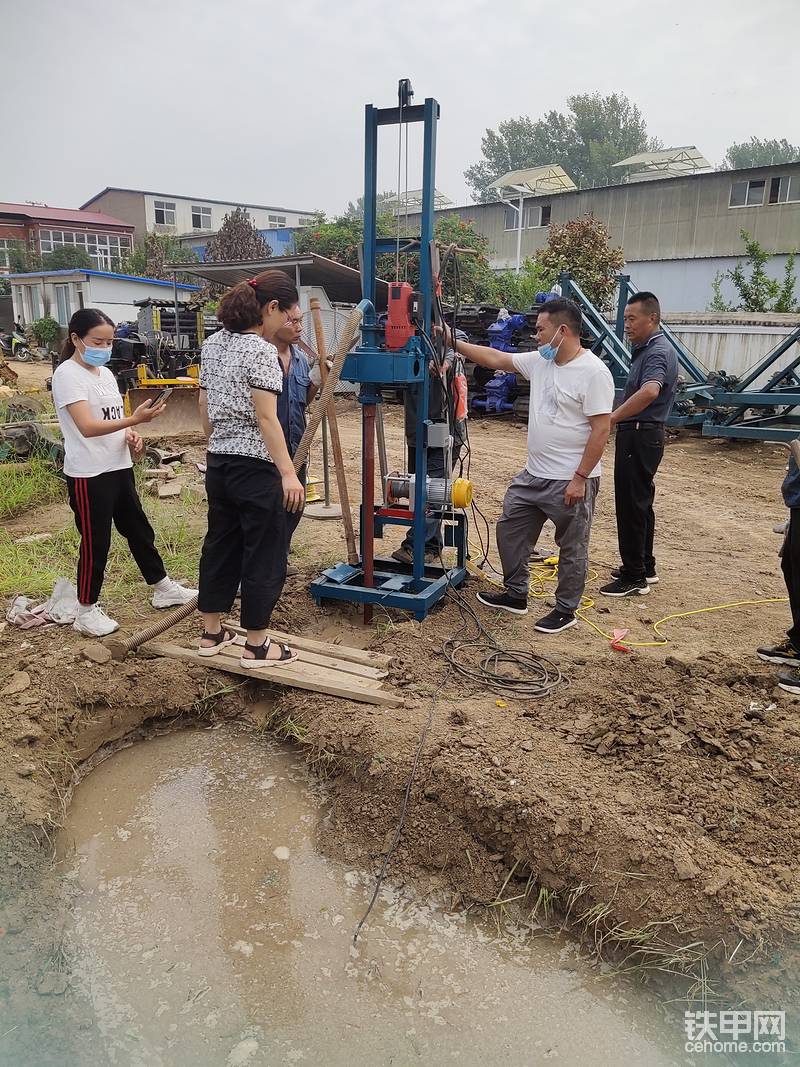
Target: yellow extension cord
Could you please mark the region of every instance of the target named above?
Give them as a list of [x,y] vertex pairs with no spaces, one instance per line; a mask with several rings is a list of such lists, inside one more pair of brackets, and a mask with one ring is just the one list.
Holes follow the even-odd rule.
[[[583,596],[580,609],[576,613],[577,617],[610,643],[616,649],[629,651],[638,648],[648,648],[663,647],[669,643],[669,639],[661,632],[660,627],[670,621],[697,615],[743,607],[782,603],[788,603],[788,598],[769,598],[754,600],[745,600],[704,607],[687,611],[668,614],[652,624],[652,629],[659,639],[654,641],[627,641],[607,633],[583,613],[593,607],[595,603],[589,596]],[[551,556],[541,563],[531,565],[530,596],[541,601],[550,595],[547,583],[556,583],[558,576],[558,556]],[[490,583],[501,588],[504,583],[468,561],[467,566],[470,571]],[[596,570],[589,573],[587,584],[597,580],[599,575]]]

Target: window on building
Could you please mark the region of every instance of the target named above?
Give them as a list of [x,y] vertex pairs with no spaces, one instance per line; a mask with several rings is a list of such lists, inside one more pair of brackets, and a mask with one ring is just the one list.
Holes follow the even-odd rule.
[[312,225],[315,221],[315,219],[310,217],[298,217],[298,226],[305,226]]
[[287,224],[287,216],[268,214],[268,221],[271,227],[280,228],[285,228]]
[[54,286],[56,302],[57,320],[61,326],[67,326],[71,316],[69,286],[65,284],[58,284]]
[[28,322],[26,310],[23,297],[24,291],[22,286],[14,286],[14,295],[15,317],[20,315],[24,322]]
[[41,230],[39,236],[41,253],[46,254],[63,247],[74,247],[83,249],[94,261],[94,268],[101,270],[108,270],[119,261],[121,255],[131,250],[131,238],[126,235]]
[[784,176],[771,179],[768,201],[769,204],[775,204],[800,201],[800,176]]
[[766,181],[762,180],[756,180],[732,182],[729,203],[729,207],[763,206]]
[[14,239],[0,239],[0,268],[11,268],[11,255],[14,250],[23,249],[23,242],[12,240]]
[[39,287],[36,285],[30,285],[26,287],[26,291],[28,310],[28,316],[27,321],[31,322],[41,318],[41,304]]
[[535,228],[549,226],[551,214],[551,205],[535,205],[525,208],[525,228]]
[[174,202],[155,200],[154,205],[155,221],[156,225],[175,226],[175,218],[176,206]]
[[510,206],[506,206],[504,214],[504,230],[509,231],[518,229],[518,209]]
[[206,206],[202,206],[192,205],[192,228],[198,230],[211,230],[212,226],[211,219],[211,208]]

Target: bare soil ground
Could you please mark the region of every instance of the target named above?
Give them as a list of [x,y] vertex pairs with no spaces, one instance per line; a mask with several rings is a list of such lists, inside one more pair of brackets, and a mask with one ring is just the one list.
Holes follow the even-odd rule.
[[[623,969],[679,975],[681,992],[720,999],[725,1006],[785,1007],[795,1025],[800,1014],[800,820],[800,702],[775,687],[775,670],[754,657],[757,644],[779,638],[789,621],[787,604],[750,606],[674,619],[663,626],[668,645],[618,652],[586,622],[554,638],[534,633],[535,609],[525,619],[496,618],[480,607],[481,618],[503,645],[530,649],[555,660],[569,681],[548,699],[521,701],[470,684],[447,669],[441,642],[465,627],[458,605],[450,599],[422,624],[377,612],[374,626],[364,629],[355,610],[316,609],[306,591],[307,580],[344,554],[340,525],[305,519],[298,530],[296,560],[302,573],[288,582],[274,625],[380,649],[395,656],[391,682],[407,696],[405,708],[383,709],[288,691],[264,711],[262,687],[172,662],[139,657],[126,664],[92,664],[81,656],[82,640],[69,627],[22,632],[8,626],[0,636],[0,865],[7,872],[0,950],[8,949],[22,982],[0,983],[0,998],[10,1005],[49,973],[48,946],[56,935],[45,920],[47,848],[77,772],[105,745],[146,725],[195,715],[249,716],[304,744],[316,767],[328,777],[334,801],[330,849],[367,865],[379,862],[392,840],[421,731],[429,724],[400,844],[390,863],[389,877],[424,876],[468,902],[523,905],[545,922],[563,921]],[[731,602],[784,597],[773,524],[785,518],[779,492],[786,455],[777,445],[717,442],[685,431],[670,439],[657,485],[659,583],[647,598],[589,606],[584,615],[604,631],[629,629],[629,641],[656,641],[651,624],[667,616]],[[471,425],[476,500],[492,523],[498,517],[506,484],[525,462],[525,426],[489,420]],[[591,544],[597,586],[617,560],[610,453]],[[341,421],[351,493],[358,495],[358,411],[343,404]],[[64,504],[26,513],[13,522],[19,534],[55,530],[71,521]],[[151,617],[134,587],[107,604],[128,629]],[[391,467],[402,465],[402,422],[398,408],[386,413]],[[470,579],[463,595],[473,603],[479,579]],[[41,1023],[52,1026],[53,996]],[[20,931],[33,930],[23,949]]]

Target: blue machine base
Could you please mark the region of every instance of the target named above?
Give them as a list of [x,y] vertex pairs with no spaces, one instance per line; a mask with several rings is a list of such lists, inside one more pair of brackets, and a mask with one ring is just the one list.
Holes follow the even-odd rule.
[[363,571],[361,567],[342,563],[323,572],[320,577],[310,584],[309,589],[318,607],[326,600],[337,600],[362,604],[376,604],[409,612],[421,622],[446,593],[449,586],[460,587],[467,578],[467,568],[457,566],[444,571],[439,567],[426,567],[424,576],[421,580],[421,588],[412,590],[413,577],[404,571],[390,569],[391,562],[379,559],[375,559],[374,586],[369,588],[363,584]]

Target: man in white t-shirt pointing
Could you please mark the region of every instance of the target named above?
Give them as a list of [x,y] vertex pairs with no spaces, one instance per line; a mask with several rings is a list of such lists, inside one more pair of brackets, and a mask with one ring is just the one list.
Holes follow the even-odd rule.
[[581,313],[576,303],[561,298],[546,302],[537,319],[538,351],[510,354],[456,340],[456,351],[467,359],[494,370],[515,372],[530,381],[527,465],[514,479],[505,495],[502,518],[497,523],[496,538],[505,579],[502,593],[478,592],[477,597],[482,604],[520,615],[528,613],[529,556],[546,520],[554,522],[559,555],[556,608],[535,623],[536,631],[555,634],[574,625],[587,578],[589,537],[601,470],[600,460],[609,436],[614,394],[613,378],[602,360],[581,346]]

